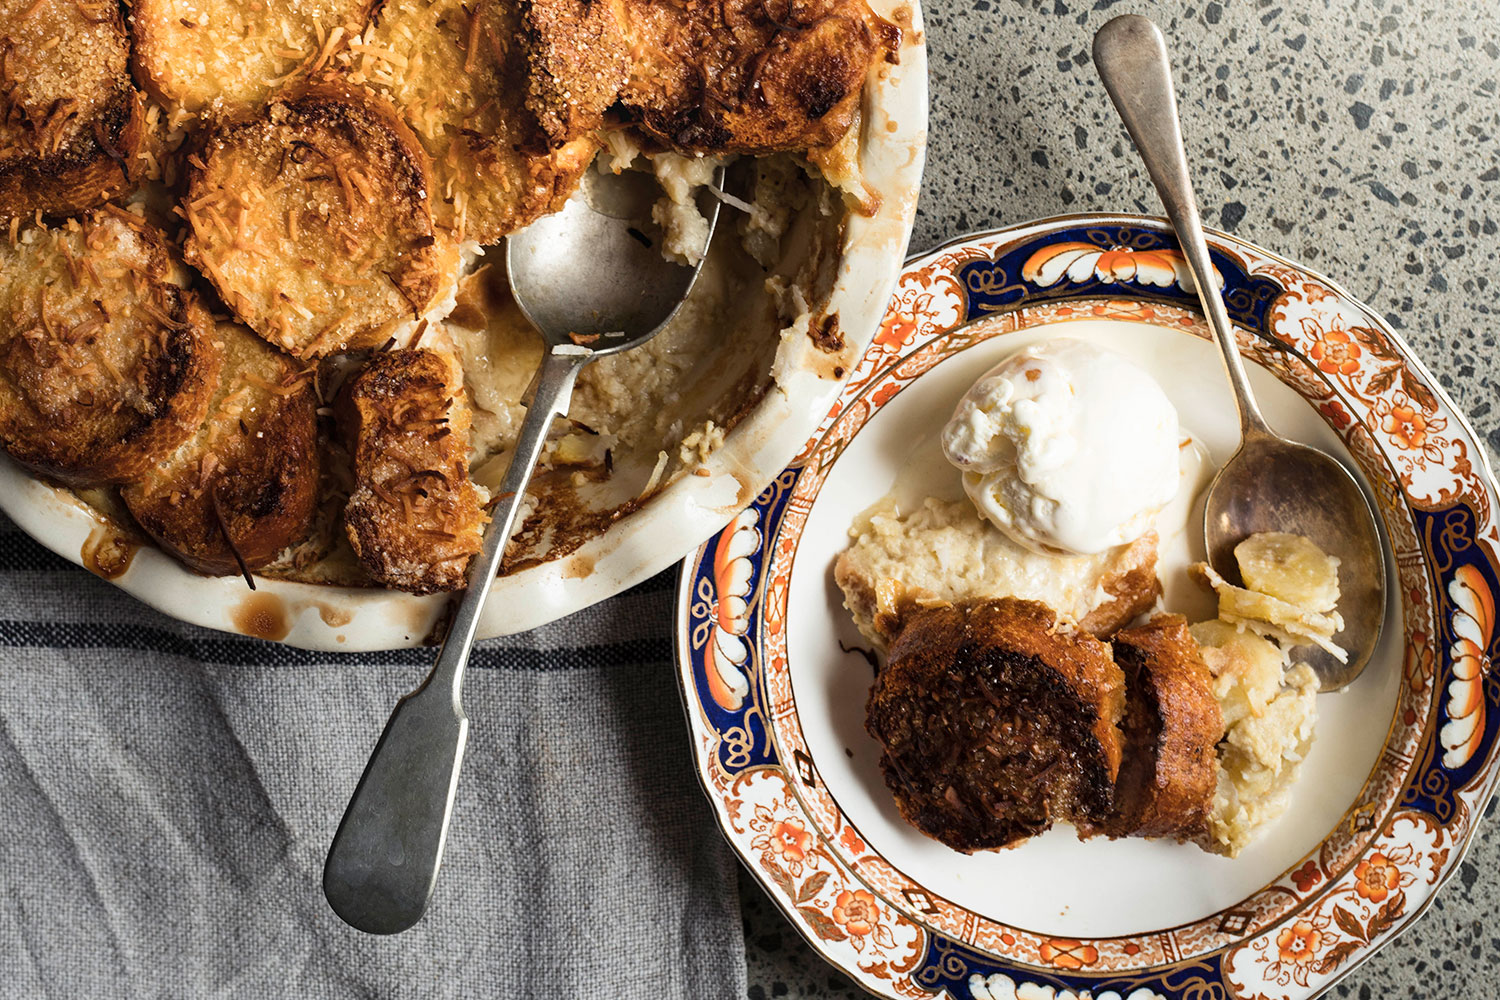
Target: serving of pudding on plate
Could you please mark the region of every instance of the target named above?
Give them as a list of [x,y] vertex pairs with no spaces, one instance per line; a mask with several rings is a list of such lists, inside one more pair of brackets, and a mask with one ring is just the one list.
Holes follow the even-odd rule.
[[1289,806],[1297,769],[1313,740],[1318,680],[1296,651],[1313,643],[1337,653],[1338,562],[1293,532],[1252,535],[1235,549],[1243,587],[1197,565],[1193,572],[1218,598],[1218,616],[1195,624],[1163,607],[1157,564],[1158,540],[1182,535],[1203,477],[1202,454],[1178,425],[1177,412],[1155,379],[1127,358],[1085,341],[1058,337],[1015,353],[988,371],[963,395],[937,441],[922,442],[890,493],[857,517],[833,573],[856,627],[887,657],[870,692],[866,728],[882,747],[881,770],[904,818],[923,832],[963,852],[1013,846],[1063,820],[1083,836],[1171,838],[1231,857]]

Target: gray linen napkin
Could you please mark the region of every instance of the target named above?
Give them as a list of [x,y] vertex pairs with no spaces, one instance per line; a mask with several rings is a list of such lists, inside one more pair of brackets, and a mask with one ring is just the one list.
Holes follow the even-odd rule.
[[46,551],[0,518],[0,885],[0,995],[35,997],[744,997],[744,945],[733,861],[696,783],[671,661],[671,576],[666,573],[624,595],[528,635],[480,644],[464,695],[472,733],[438,895],[424,922],[405,934],[377,939],[346,928],[329,910],[320,892],[321,861],[348,797],[392,705],[427,669],[431,653],[419,650],[366,656],[314,654],[177,624]]

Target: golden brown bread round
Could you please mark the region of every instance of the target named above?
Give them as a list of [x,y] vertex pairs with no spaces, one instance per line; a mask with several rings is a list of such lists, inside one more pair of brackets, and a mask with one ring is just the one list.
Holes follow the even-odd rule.
[[891,646],[889,662],[877,677],[867,704],[867,729],[882,745],[881,769],[903,817],[919,830],[957,850],[967,852],[1008,847],[1046,829],[1053,821],[1108,814],[1122,756],[1118,723],[1123,708],[1122,679],[1106,645],[1086,633],[1062,625],[1046,605],[1007,598],[964,605],[946,605],[912,611]]
[[219,324],[216,335],[224,346],[225,364],[206,417],[197,434],[136,481],[122,486],[121,497],[138,523],[159,544],[196,571],[211,575],[246,573],[272,562],[283,550],[308,536],[318,499],[319,467],[316,394],[309,372],[238,324]]
[[308,74],[328,61],[338,47],[363,29],[376,0],[132,0],[130,21],[134,43],[133,64],[141,83],[163,104],[193,112],[260,104],[288,80]]
[[119,7],[113,3],[92,5],[65,0],[0,0],[0,218],[32,215],[37,211],[56,216],[79,213],[134,189],[141,165],[135,157],[145,142],[144,108],[130,80],[128,61],[130,46]]
[[163,234],[134,214],[111,206],[56,228],[17,230],[17,241],[0,240],[0,441],[16,460],[60,480],[81,486],[135,480],[185,441],[201,424],[223,360],[211,319],[194,294],[169,282],[170,248]]
[[599,143],[593,136],[576,133],[550,150],[526,105],[527,63],[519,41],[520,15],[517,5],[486,0],[386,0],[368,32],[339,59],[349,82],[372,88],[391,99],[422,144],[432,161],[432,210],[436,224],[458,239],[488,244],[550,212],[558,211],[592,160]]
[[1218,777],[1217,746],[1224,733],[1224,719],[1212,688],[1212,678],[1182,615],[1163,614],[1142,625],[1121,630],[1112,639],[1114,658],[1124,674],[1126,686],[1125,714],[1121,724],[1125,747],[1112,811],[1097,824],[1097,831],[1112,836],[1170,837],[1180,841],[1198,841],[1207,836],[1210,809]]
[[626,4],[620,0],[521,0],[518,6],[520,35],[527,66],[526,104],[549,145],[558,145],[605,125],[605,114],[616,102],[630,75],[632,47],[625,30]]
[[316,357],[347,349],[377,346],[427,309],[449,281],[447,252],[438,248],[428,204],[428,167],[426,153],[387,102],[321,86],[274,101],[256,116],[215,126],[190,162],[188,191],[182,207],[191,228],[186,257],[210,279],[228,306],[255,332],[298,358]]
[[523,0],[520,6],[522,37],[529,65],[528,104],[549,142],[555,145],[602,126],[615,105],[652,138],[683,152],[758,154],[831,145],[849,130],[868,71],[878,60],[896,57],[901,31],[873,13],[863,0],[689,0],[679,4],[644,0]]
[[467,460],[469,412],[459,395],[463,376],[452,356],[423,348],[377,353],[361,372],[347,382],[336,405],[338,423],[352,457],[355,484],[343,515],[349,540],[362,565],[379,584],[418,594],[464,588],[469,560],[478,551],[485,517],[479,492],[470,479]]
[[626,34],[633,44],[633,63],[620,99],[646,132],[683,151],[757,153],[831,145],[852,124],[868,69],[879,60],[895,54],[900,42],[900,30],[874,14],[863,0],[690,0],[682,4],[622,0]]

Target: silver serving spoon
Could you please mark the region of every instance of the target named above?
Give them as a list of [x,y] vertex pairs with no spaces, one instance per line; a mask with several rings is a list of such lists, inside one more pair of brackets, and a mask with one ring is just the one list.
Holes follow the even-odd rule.
[[1094,63],[1146,166],[1175,231],[1224,362],[1241,422],[1241,446],[1217,473],[1206,494],[1204,536],[1210,565],[1228,580],[1240,579],[1232,549],[1248,535],[1266,530],[1301,533],[1341,560],[1339,609],[1346,626],[1334,639],[1349,652],[1347,664],[1316,648],[1298,654],[1315,668],[1324,691],[1340,688],[1352,681],[1369,661],[1379,639],[1385,615],[1385,563],[1380,533],[1370,504],[1353,475],[1337,460],[1321,451],[1280,437],[1267,425],[1256,404],[1235,341],[1234,332],[1216,283],[1189,177],[1164,37],[1153,21],[1135,14],[1113,18],[1096,35],[1093,48]]
[[[458,603],[436,663],[422,685],[398,702],[355,790],[329,850],[323,877],[324,894],[334,911],[350,925],[372,934],[407,930],[421,918],[432,895],[443,852],[469,725],[461,704],[462,681],[483,605],[514,527],[525,491],[555,416],[565,416],[577,375],[590,361],[636,347],[650,339],[676,314],[702,269],[669,263],[646,233],[653,231],[650,206],[662,194],[651,175],[635,172],[611,175],[588,171],[581,195],[571,199],[561,212],[542,219],[506,239],[506,263],[511,289],[520,308],[540,331],[547,349],[530,393],[531,401],[479,551],[471,563],[467,589]],[[707,192],[699,192],[699,208],[709,223],[703,246],[705,254],[717,220],[719,200]],[[714,185],[723,188],[722,167]]]

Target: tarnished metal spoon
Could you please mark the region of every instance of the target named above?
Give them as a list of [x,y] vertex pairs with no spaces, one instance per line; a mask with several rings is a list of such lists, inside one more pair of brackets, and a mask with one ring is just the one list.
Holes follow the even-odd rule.
[[1381,537],[1371,506],[1357,481],[1339,461],[1317,449],[1281,438],[1269,427],[1256,405],[1208,254],[1186,160],[1165,41],[1156,24],[1141,15],[1125,15],[1109,21],[1096,35],[1093,48],[1094,63],[1146,166],[1175,231],[1223,360],[1240,418],[1242,444],[1211,482],[1206,497],[1204,536],[1210,565],[1229,580],[1240,579],[1232,548],[1248,535],[1266,530],[1301,533],[1341,560],[1339,610],[1346,626],[1334,639],[1349,653],[1345,664],[1317,647],[1298,653],[1317,670],[1324,691],[1344,687],[1364,669],[1377,644],[1385,617],[1385,561]]
[[[650,237],[652,205],[662,194],[651,175],[635,172],[611,175],[590,170],[579,193],[562,209],[507,238],[506,263],[513,298],[541,333],[547,349],[530,393],[531,401],[478,554],[433,669],[421,685],[398,702],[356,788],[328,852],[323,879],[324,894],[334,911],[352,926],[369,933],[396,933],[415,925],[425,911],[435,887],[467,737],[468,720],[460,703],[464,673],[489,588],[497,573],[532,473],[555,416],[565,416],[578,373],[591,361],[642,345],[674,317],[702,269],[669,263]],[[708,222],[702,249],[706,256],[721,202],[706,191],[699,193],[699,209]],[[723,188],[722,168],[714,185]]]

